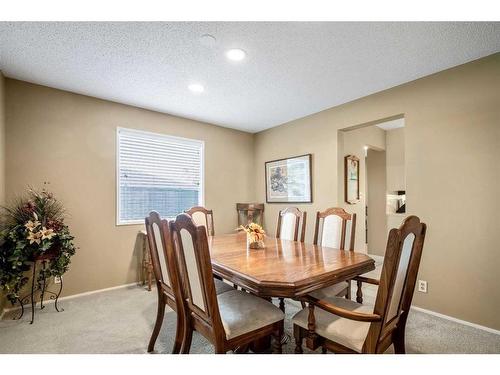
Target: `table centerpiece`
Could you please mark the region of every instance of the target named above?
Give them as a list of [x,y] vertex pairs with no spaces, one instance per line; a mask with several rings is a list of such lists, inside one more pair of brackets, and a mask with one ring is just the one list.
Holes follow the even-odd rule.
[[245,226],[241,225],[238,229],[246,232],[247,238],[247,244],[248,248],[253,249],[261,249],[265,248],[264,240],[265,232],[261,226],[257,224],[252,222]]

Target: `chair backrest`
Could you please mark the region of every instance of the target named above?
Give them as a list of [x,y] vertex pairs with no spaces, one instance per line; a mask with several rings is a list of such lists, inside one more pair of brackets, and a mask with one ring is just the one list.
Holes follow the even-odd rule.
[[276,232],[276,238],[297,241],[299,237],[299,229],[301,227],[300,242],[304,242],[306,223],[306,212],[301,212],[298,208],[294,207],[287,207],[279,212],[278,217]]
[[207,235],[205,228],[201,226],[197,226],[191,216],[187,214],[181,214],[176,217],[175,221],[170,221],[170,228],[173,236],[175,249],[178,259],[180,271],[183,276],[183,288],[185,301],[188,311],[193,318],[204,322],[204,326],[208,326],[213,331],[215,335],[224,335],[224,331],[219,312],[213,275]]
[[196,225],[203,225],[206,229],[208,236],[214,236],[215,234],[214,228],[213,211],[200,206],[196,206],[189,209],[184,212],[193,218],[193,220]]
[[242,225],[245,226],[252,222],[253,222],[262,226],[263,224],[263,219],[264,203],[237,203],[236,208],[238,215],[238,226]]
[[389,339],[396,328],[404,328],[414,292],[426,231],[426,224],[421,222],[417,216],[409,216],[398,229],[392,228],[389,234],[379,286],[374,308],[374,313],[382,317],[381,322],[372,323],[365,343],[366,347],[371,347],[371,351],[376,351],[377,345],[381,345]]
[[329,208],[322,212],[317,212],[313,244],[317,245],[335,248],[344,250],[345,249],[354,250],[356,222],[356,214],[349,214],[343,208]]
[[153,266],[153,270],[157,283],[158,291],[163,290],[169,297],[182,304],[182,287],[177,259],[175,253],[169,224],[167,220],[162,220],[158,212],[152,211],[145,219],[145,223],[151,259]]

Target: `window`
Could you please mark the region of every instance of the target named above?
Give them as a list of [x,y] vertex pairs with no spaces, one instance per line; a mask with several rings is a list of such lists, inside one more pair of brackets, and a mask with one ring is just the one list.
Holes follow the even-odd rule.
[[203,205],[203,153],[204,143],[200,141],[122,128],[117,129],[117,224],[143,223],[145,218],[151,210],[158,211],[162,217],[173,217],[187,209],[193,206]]

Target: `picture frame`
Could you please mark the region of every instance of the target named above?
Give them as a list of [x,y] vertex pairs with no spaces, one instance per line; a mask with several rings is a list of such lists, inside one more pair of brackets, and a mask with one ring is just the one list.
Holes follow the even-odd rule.
[[357,204],[360,198],[359,189],[359,158],[354,155],[347,155],[344,159],[344,180],[345,202],[349,204]]
[[311,167],[312,153],[298,156],[265,162],[266,198],[266,203],[312,203],[312,172]]

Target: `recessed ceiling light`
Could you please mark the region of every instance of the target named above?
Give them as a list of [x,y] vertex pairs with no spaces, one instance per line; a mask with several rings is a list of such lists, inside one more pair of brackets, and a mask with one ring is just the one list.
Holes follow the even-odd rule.
[[201,84],[193,83],[188,86],[188,88],[191,92],[199,94],[200,93],[204,92],[204,88]]
[[246,52],[244,50],[240,49],[231,49],[227,51],[226,52],[226,57],[229,59],[233,61],[239,61],[243,60],[246,56]]

